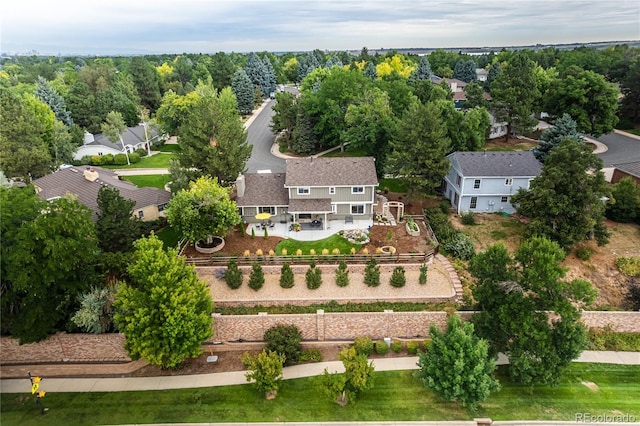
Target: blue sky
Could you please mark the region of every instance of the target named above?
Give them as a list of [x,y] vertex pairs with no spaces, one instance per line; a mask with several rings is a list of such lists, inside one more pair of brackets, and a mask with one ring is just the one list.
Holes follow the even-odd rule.
[[361,48],[478,47],[605,41],[640,40],[640,0],[588,1],[558,0],[480,0],[420,1],[389,0],[379,1],[318,0],[261,1],[223,0],[8,0],[0,8],[0,51],[7,53],[37,51],[41,54],[129,54],[194,52],[305,51],[317,48],[331,50],[357,50]]

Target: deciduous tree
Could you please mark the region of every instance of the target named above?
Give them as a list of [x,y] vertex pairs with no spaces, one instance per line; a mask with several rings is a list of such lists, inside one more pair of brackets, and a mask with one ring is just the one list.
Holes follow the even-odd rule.
[[589,283],[583,280],[563,281],[567,271],[560,264],[566,255],[558,244],[542,237],[535,237],[522,243],[512,258],[502,244],[489,247],[486,252],[478,254],[470,261],[470,271],[478,279],[473,294],[478,312],[473,318],[478,335],[491,343],[494,353],[503,352],[509,359],[509,373],[514,380],[527,385],[557,383],[570,363],[580,355],[586,344],[586,328],[580,321],[580,310],[594,301],[596,292]]
[[253,357],[247,351],[242,358],[244,364],[248,371],[245,375],[248,382],[252,381],[257,390],[264,393],[267,399],[274,399],[282,381],[283,364],[285,359],[284,355],[264,350]]
[[518,213],[526,216],[532,220],[527,226],[526,234],[530,236],[544,236],[560,244],[563,248],[568,250],[578,243],[586,239],[595,238],[599,245],[607,244],[609,233],[604,225],[605,215],[605,204],[602,200],[609,195],[602,168],[602,161],[587,147],[571,139],[565,139],[551,151],[544,164],[541,174],[532,181],[529,189],[520,189],[512,198],[512,202],[516,207]]
[[496,358],[489,355],[489,345],[487,341],[479,338],[475,335],[473,323],[467,322],[463,323],[458,315],[451,315],[447,321],[446,331],[441,331],[436,326],[431,325],[429,334],[432,341],[425,351],[419,354],[417,378],[422,381],[425,386],[431,389],[448,401],[458,401],[464,406],[474,410],[477,403],[486,400],[492,392],[500,390],[500,386],[493,374],[496,367]]
[[115,306],[117,310],[115,320],[119,329],[126,337],[125,347],[132,359],[142,358],[151,364],[166,368],[178,368],[186,358],[196,357],[202,353],[201,344],[212,335],[212,324],[211,313],[213,305],[210,294],[205,285],[198,277],[193,267],[185,265],[184,258],[180,257],[174,248],[163,249],[163,243],[153,234],[149,237],[136,241],[133,261],[128,269],[130,281],[120,286],[116,298]]
[[633,222],[640,217],[640,188],[631,177],[628,176],[623,178],[613,186],[611,193],[612,199],[607,205],[606,212],[606,216],[612,220],[619,222]]
[[349,401],[354,402],[358,393],[373,388],[373,374],[375,370],[372,362],[368,362],[367,356],[363,354],[358,354],[354,348],[344,348],[339,354],[339,358],[343,363],[345,369],[345,373],[329,373],[326,368],[322,377],[322,384],[324,393],[330,398],[334,399],[341,405],[346,405]]

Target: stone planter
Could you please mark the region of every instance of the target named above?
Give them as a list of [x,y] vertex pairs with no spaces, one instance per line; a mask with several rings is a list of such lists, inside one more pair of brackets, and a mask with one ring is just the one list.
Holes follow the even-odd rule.
[[221,250],[225,246],[225,242],[222,237],[214,236],[213,238],[213,242],[212,246],[205,245],[202,240],[196,242],[195,247],[196,251],[203,254],[210,254]]
[[410,222],[406,222],[405,225],[406,230],[408,234],[412,236],[416,236],[416,237],[420,235],[420,230],[418,224],[414,222],[412,222],[415,228],[417,228],[417,230],[415,230],[411,229]]

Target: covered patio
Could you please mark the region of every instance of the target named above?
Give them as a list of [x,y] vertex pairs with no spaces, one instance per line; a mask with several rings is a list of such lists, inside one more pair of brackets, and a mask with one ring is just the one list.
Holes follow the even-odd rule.
[[[331,220],[323,221],[323,227],[302,226],[300,231],[291,230],[291,223],[284,223],[272,222],[271,225],[266,227],[269,236],[275,236],[285,238],[290,238],[301,241],[312,241],[324,239],[343,230],[350,230],[354,229],[367,230],[373,225],[372,219],[364,220],[358,220],[354,219],[353,221],[337,220]],[[251,235],[253,230],[257,238],[264,235],[264,229],[260,223],[249,223],[246,228],[246,234]]]

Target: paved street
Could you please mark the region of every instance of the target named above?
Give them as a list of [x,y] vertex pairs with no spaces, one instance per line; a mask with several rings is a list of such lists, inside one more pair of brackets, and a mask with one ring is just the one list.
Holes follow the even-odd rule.
[[597,155],[604,161],[604,167],[611,167],[615,164],[640,161],[640,137],[634,135],[616,131],[616,132],[601,136],[597,140],[605,144],[608,149]]
[[247,163],[247,173],[254,173],[260,170],[270,170],[273,172],[285,172],[285,160],[273,156],[270,151],[272,145],[275,140],[275,135],[270,128],[271,119],[274,114],[272,107],[276,102],[273,100],[268,100],[263,105],[255,114],[247,127],[248,139],[248,143],[253,146],[252,156]]

